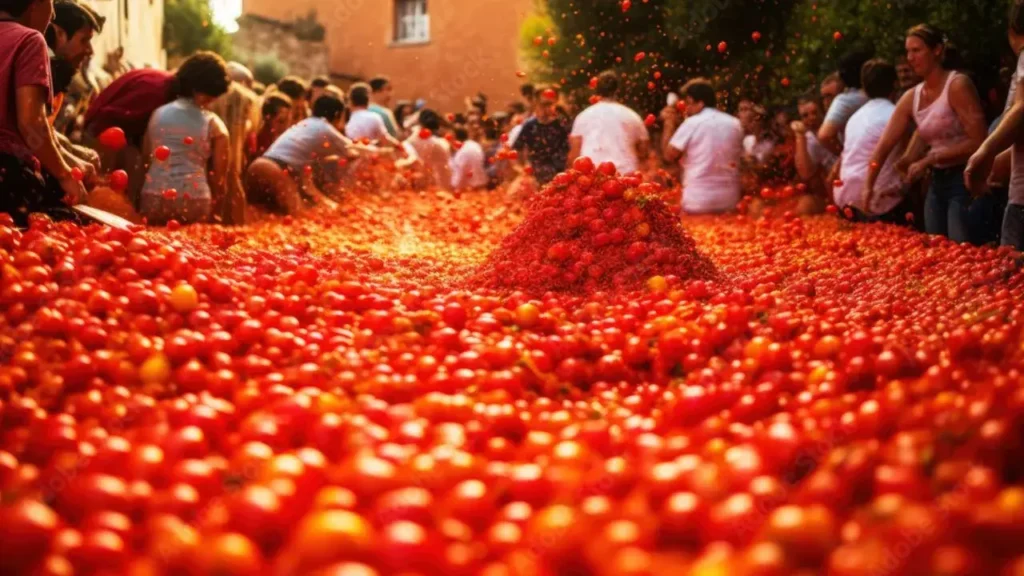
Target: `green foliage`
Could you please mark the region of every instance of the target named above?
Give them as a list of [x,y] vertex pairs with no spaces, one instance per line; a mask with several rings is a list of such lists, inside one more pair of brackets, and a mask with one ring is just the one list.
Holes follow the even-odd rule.
[[252,69],[255,80],[266,85],[275,84],[289,73],[289,66],[272,54],[267,54],[257,58]]
[[214,22],[212,8],[207,0],[166,0],[164,11],[164,41],[169,57],[186,57],[199,50],[215,51],[227,60],[231,57],[231,41],[226,31]]
[[[768,104],[792,104],[798,94],[816,84],[825,74],[834,70],[838,55],[860,43],[875,47],[878,56],[892,59],[902,53],[903,36],[908,26],[925,21],[946,30],[979,80],[983,91],[1000,67],[1000,57],[1009,51],[1005,37],[1006,0],[651,0],[631,0],[630,11],[623,13],[621,0],[545,0],[541,2],[543,14],[526,20],[522,29],[522,49],[535,76],[557,82],[586,96],[589,79],[603,70],[614,69],[625,77],[623,99],[641,110],[654,112],[664,105],[665,95],[697,75],[713,79],[727,106],[734,104],[740,94],[752,93]],[[555,47],[546,45],[547,28],[558,39]],[[546,40],[540,47],[532,42],[538,34]],[[837,30],[843,34],[838,42],[833,36]],[[635,59],[639,51],[646,54],[642,60]],[[719,51],[720,42],[725,42],[724,53]]]

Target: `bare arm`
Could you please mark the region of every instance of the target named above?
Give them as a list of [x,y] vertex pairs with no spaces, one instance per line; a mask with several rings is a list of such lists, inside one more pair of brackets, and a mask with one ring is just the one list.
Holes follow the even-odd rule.
[[869,165],[867,178],[864,189],[866,197],[865,205],[868,206],[874,193],[874,185],[881,168],[897,145],[909,135],[909,131],[915,127],[912,119],[913,91],[909,91],[903,95],[896,107],[894,112],[888,122],[881,138],[875,148]]
[[826,121],[820,128],[817,136],[820,143],[828,150],[837,155],[841,153],[842,147],[839,138],[841,127],[834,123]]
[[1018,87],[1013,105],[1004,115],[997,128],[988,137],[970,158],[965,169],[964,176],[965,182],[971,191],[977,193],[983,191],[992,172],[995,157],[1008,150],[1021,135],[1021,131],[1024,127],[1024,90],[1021,89],[1024,82],[1018,82]]
[[942,151],[932,151],[926,158],[930,165],[958,165],[966,161],[982,144],[986,140],[987,128],[980,100],[973,82],[966,75],[959,75],[952,81],[949,92],[949,100],[968,137],[959,144]]
[[650,152],[650,143],[648,139],[642,139],[637,141],[635,148],[638,160],[638,166],[647,166]]
[[817,171],[810,156],[806,132],[806,128],[801,121],[791,123],[791,129],[793,130],[795,138],[794,145],[794,162],[799,178],[806,182],[812,179],[815,175]]
[[70,204],[77,203],[80,196],[84,195],[84,188],[71,177],[71,170],[61,153],[46,115],[47,90],[44,86],[29,85],[16,88],[17,127],[28,147],[39,161],[44,170],[60,181],[65,193],[65,201]]

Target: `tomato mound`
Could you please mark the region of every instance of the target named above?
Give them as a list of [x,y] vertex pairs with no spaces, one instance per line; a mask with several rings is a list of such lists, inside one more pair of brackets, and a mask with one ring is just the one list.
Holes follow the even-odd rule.
[[703,281],[717,278],[715,267],[697,248],[693,240],[683,229],[678,216],[661,198],[663,191],[658,184],[642,183],[639,177],[617,175],[613,165],[606,163],[596,168],[588,158],[575,162],[573,169],[560,174],[529,201],[529,212],[524,220],[469,280],[472,285],[498,290],[517,290],[529,294],[552,292],[590,293],[609,290],[620,291],[641,288],[649,278],[660,276]]

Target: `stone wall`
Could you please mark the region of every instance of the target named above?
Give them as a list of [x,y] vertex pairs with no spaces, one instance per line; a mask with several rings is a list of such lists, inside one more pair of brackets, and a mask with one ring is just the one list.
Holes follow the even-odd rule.
[[327,75],[330,71],[330,53],[325,43],[302,40],[296,37],[290,23],[252,15],[245,15],[238,20],[239,29],[233,36],[233,46],[236,59],[251,68],[263,57],[270,55],[275,57],[286,65],[289,73],[307,79],[317,75]]

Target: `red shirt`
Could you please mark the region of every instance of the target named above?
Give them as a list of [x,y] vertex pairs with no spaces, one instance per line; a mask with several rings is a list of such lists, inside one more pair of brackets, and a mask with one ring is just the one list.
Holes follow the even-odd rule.
[[43,34],[15,22],[5,21],[0,23],[0,153],[13,155],[25,162],[34,155],[20,132],[17,122],[17,111],[16,92],[18,88],[29,86],[40,86],[46,88],[49,94],[48,99],[52,101],[49,55]]
[[155,110],[173,100],[172,90],[174,75],[168,72],[154,69],[139,69],[122,75],[96,96],[85,115],[85,125],[88,132],[95,137],[110,127],[121,127],[129,141],[140,146],[148,124],[150,117]]

